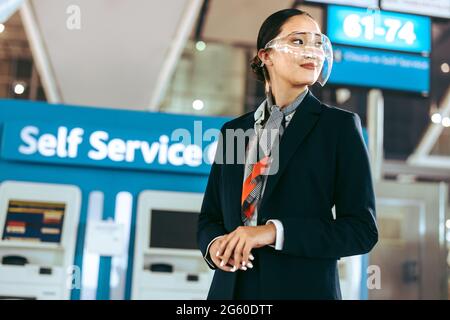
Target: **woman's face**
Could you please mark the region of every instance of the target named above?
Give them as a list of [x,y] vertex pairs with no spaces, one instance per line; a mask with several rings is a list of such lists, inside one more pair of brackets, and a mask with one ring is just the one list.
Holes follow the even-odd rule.
[[[312,59],[293,59],[291,54],[282,52],[277,50],[270,49],[260,53],[260,57],[265,64],[269,72],[269,76],[272,83],[279,81],[286,82],[292,86],[313,85],[319,77],[322,66],[323,65],[316,60]],[[313,19],[305,15],[293,16],[285,22],[277,38],[281,38],[294,32],[308,32],[321,33],[319,26]]]

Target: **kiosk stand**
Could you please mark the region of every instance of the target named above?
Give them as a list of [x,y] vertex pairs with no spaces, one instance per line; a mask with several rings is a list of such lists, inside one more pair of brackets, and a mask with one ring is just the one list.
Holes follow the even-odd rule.
[[80,275],[73,267],[81,197],[80,191],[76,186],[52,184],[6,181],[0,185],[0,276],[0,298],[7,299],[69,299],[71,289],[78,281],[72,277]]
[[174,300],[205,299],[211,282],[213,273],[207,266],[198,248],[196,239],[197,221],[201,206],[203,194],[197,193],[153,191],[144,191],[139,195],[136,225],[135,257],[132,286],[132,299],[170,299]]

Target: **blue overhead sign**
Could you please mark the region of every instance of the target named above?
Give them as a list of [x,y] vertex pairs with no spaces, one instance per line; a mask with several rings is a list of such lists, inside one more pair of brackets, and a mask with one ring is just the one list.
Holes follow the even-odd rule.
[[431,49],[431,21],[429,17],[382,11],[373,11],[359,8],[331,5],[328,6],[327,25],[327,35],[333,43],[384,49],[420,53],[428,56]]
[[155,115],[155,121],[164,121],[164,126],[159,123],[148,123],[148,130],[122,130],[112,127],[97,127],[60,123],[50,123],[35,121],[14,121],[4,123],[1,150],[1,157],[5,159],[71,165],[97,166],[130,169],[169,171],[192,173],[208,174],[213,160],[222,119],[205,117],[194,120],[188,117],[174,115],[167,118],[168,122],[158,118],[165,115]]
[[429,77],[430,63],[429,58],[411,54],[393,52],[341,46],[334,45],[334,59],[333,70],[328,83],[399,90],[418,92],[426,95],[429,91]]

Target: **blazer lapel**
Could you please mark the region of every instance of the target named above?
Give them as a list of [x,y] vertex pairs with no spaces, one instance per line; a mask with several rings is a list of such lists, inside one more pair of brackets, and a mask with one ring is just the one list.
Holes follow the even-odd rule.
[[307,135],[314,126],[318,119],[322,108],[319,100],[309,91],[297,109],[285,131],[280,142],[279,151],[279,164],[278,171],[274,174],[268,176],[263,196],[258,211],[258,221],[261,221],[261,213],[264,213],[263,209],[275,187],[280,177],[283,173],[291,157],[304,140]]

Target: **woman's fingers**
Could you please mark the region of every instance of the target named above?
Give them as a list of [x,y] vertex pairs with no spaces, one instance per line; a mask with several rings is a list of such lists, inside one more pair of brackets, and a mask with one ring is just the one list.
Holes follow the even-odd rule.
[[222,271],[231,272],[235,272],[233,271],[231,270],[235,267],[234,266],[226,265],[222,266],[219,261],[218,268],[222,270]]
[[238,227],[236,230],[220,239],[217,244],[217,248],[215,254],[215,259],[219,259],[218,267],[223,270],[233,272],[237,270],[246,270],[253,267],[253,263],[252,262],[254,258],[251,253],[253,240],[247,238],[244,228],[246,227]]
[[[222,266],[221,265],[222,260],[221,260],[219,256],[217,256],[217,253],[219,249],[220,245],[225,237],[224,235],[223,237],[219,238],[212,243],[210,250],[210,255],[211,259],[216,266],[220,269],[227,272],[230,272],[234,265],[230,265],[230,264]],[[233,261],[231,258],[229,262]]]
[[233,266],[235,265],[235,262],[233,258],[231,256],[228,262],[228,266],[234,267]]
[[251,260],[253,260],[253,256],[251,254],[251,249],[252,249],[249,243],[247,243],[244,247],[242,253],[242,260],[246,267],[251,268],[253,268],[253,264],[252,264]]
[[[221,258],[222,262],[221,261],[221,266],[225,266],[228,262],[231,256],[231,255],[234,251],[235,247],[239,240],[239,237],[235,236],[231,238],[227,244],[227,246],[224,251],[224,253]],[[236,271],[236,269],[234,266],[231,271]]]
[[235,260],[234,266],[238,269],[247,270],[247,268],[243,262],[242,257],[242,252],[245,245],[245,241],[242,239],[240,239],[236,246],[234,250],[234,262]]
[[211,258],[213,261],[214,263],[218,258],[217,253],[223,238],[225,237],[220,237],[213,241],[209,249],[209,254]]
[[221,264],[222,260],[218,257],[212,256],[211,258],[215,265],[220,269],[227,272],[231,272],[231,270],[234,266],[234,260],[232,259],[229,260],[228,264],[222,266]]
[[235,234],[231,233],[222,238],[221,239],[220,246],[219,244],[218,249],[216,253],[215,252],[216,257],[218,257],[222,256],[227,246],[229,241],[234,235]]

